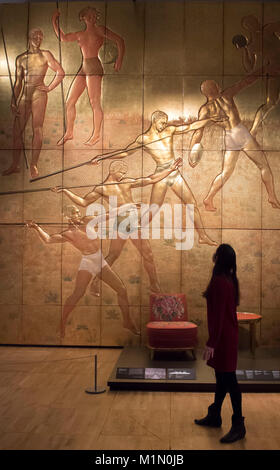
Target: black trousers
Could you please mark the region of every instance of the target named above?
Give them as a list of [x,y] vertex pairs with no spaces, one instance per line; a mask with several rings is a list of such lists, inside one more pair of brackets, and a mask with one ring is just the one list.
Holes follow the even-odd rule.
[[242,397],[240,389],[235,372],[219,372],[215,371],[216,379],[215,404],[219,412],[220,412],[225,397],[228,391],[229,392],[231,400],[233,411],[233,415],[237,418],[242,417]]

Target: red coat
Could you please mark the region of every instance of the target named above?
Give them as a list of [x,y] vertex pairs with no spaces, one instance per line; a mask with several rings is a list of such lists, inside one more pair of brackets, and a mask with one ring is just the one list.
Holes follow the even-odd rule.
[[214,357],[208,360],[207,364],[220,372],[232,372],[236,370],[237,365],[238,343],[238,326],[236,310],[235,291],[234,285],[229,279],[224,276],[215,276],[212,281],[207,298],[207,311],[209,338],[207,342],[207,346],[214,348]]

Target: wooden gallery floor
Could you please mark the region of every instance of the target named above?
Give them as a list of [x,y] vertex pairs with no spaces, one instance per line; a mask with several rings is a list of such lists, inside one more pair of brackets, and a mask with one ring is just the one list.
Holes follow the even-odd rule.
[[106,386],[108,378],[121,351],[114,349],[87,349],[10,347],[2,346],[0,350],[0,449],[4,450],[13,449],[17,450],[54,449],[72,450],[79,449],[109,450],[124,449],[160,450],[179,449],[193,450],[232,449],[265,450],[280,449],[280,394],[243,394],[244,414],[246,418],[247,434],[246,439],[231,445],[221,445],[218,439],[229,429],[231,414],[230,400],[226,398],[223,409],[223,424],[221,429],[202,429],[193,423],[194,418],[203,416],[212,399],[211,393],[110,391],[106,387],[106,393],[99,395],[86,395],[85,390],[94,384],[93,366],[95,353],[98,357],[98,384]]

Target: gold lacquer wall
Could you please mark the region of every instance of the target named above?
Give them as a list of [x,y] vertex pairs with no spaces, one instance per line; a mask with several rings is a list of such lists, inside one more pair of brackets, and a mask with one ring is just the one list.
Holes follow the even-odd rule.
[[[279,135],[280,109],[278,104],[280,87],[280,2],[125,0],[86,2],[38,2],[1,4],[2,25],[0,75],[1,96],[0,134],[1,198],[0,221],[1,260],[0,265],[1,287],[0,342],[4,344],[77,345],[96,345],[109,346],[146,343],[146,324],[149,319],[150,292],[186,293],[189,319],[199,325],[199,345],[203,345],[207,337],[206,305],[202,295],[211,275],[213,255],[218,244],[230,243],[236,251],[241,292],[240,311],[260,313],[263,317],[261,342],[265,345],[280,345],[280,271],[280,139]],[[158,238],[124,237],[110,238],[109,224],[118,231],[124,216],[115,221],[114,206],[136,202],[139,217],[141,204],[165,204],[168,217],[149,221],[158,231]],[[194,242],[186,249],[178,249],[177,223],[172,215],[176,205],[185,210],[186,204],[194,204]],[[86,227],[99,210],[101,224],[107,227],[101,240],[89,236]],[[140,234],[138,226],[131,233]],[[193,145],[201,147],[195,154]]]

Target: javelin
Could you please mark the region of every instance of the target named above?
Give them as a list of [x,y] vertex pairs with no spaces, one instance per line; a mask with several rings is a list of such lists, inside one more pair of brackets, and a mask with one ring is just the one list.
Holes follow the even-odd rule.
[[[61,84],[62,108],[63,106],[63,119],[64,133],[66,128],[65,110],[64,93],[63,84],[63,80],[62,79],[60,86]],[[58,30],[59,48],[59,59],[60,65],[62,60],[61,41],[61,37],[60,24],[59,15],[57,20],[58,22]],[[58,1],[56,1],[57,10],[59,11],[59,8]]]
[[[104,154],[100,154],[95,156],[94,159],[98,159],[97,161],[99,162],[104,160],[109,159],[118,155],[125,152],[134,151],[143,148],[143,146],[151,145],[152,144],[161,141],[165,139],[170,138],[170,134],[166,136],[147,143],[136,146],[137,147],[127,148],[132,144],[129,144],[126,148],[112,152],[108,152]],[[29,180],[30,183],[52,176],[74,169],[78,168],[82,166],[87,165],[92,163],[93,159],[89,160],[81,163],[55,172],[32,179]],[[188,124],[184,123],[181,124],[183,125],[188,125],[190,126],[191,124],[203,121],[208,121],[208,119],[204,119],[200,120],[194,121]],[[197,129],[191,129],[194,131]]]
[[[61,190],[65,189],[69,189],[90,188],[95,188],[97,187],[124,184],[130,184],[126,181],[121,181],[119,182],[103,183],[86,185],[72,186],[67,187],[67,188],[59,186],[57,188]],[[0,196],[8,195],[21,194],[29,193],[33,193],[52,190],[55,187],[47,187],[45,188],[30,189],[20,190],[15,190],[3,192],[0,192]],[[137,177],[135,180],[137,181]]]
[[[100,154],[95,156],[94,159],[98,158],[98,162],[108,159],[109,159],[122,153],[137,150],[143,147],[144,143],[140,145],[127,150],[127,148],[110,152],[104,154]],[[82,166],[91,164],[93,159],[86,161],[76,165],[45,175],[32,179],[29,180],[30,183],[52,176],[74,169],[78,168]],[[159,139],[149,142],[145,145],[150,145],[170,137],[169,135]]]
[[[5,39],[4,37],[4,33],[2,25],[1,26],[1,31],[4,48],[4,49],[6,60],[9,76],[10,84],[14,101],[16,106],[17,99],[16,101],[16,99],[13,85],[12,81],[11,74],[8,57]],[[16,121],[17,120],[19,127],[21,138],[22,147],[25,161],[26,165],[27,170],[28,169],[28,165],[27,160],[25,149],[22,135],[20,127],[20,123],[17,116],[15,116]]]

